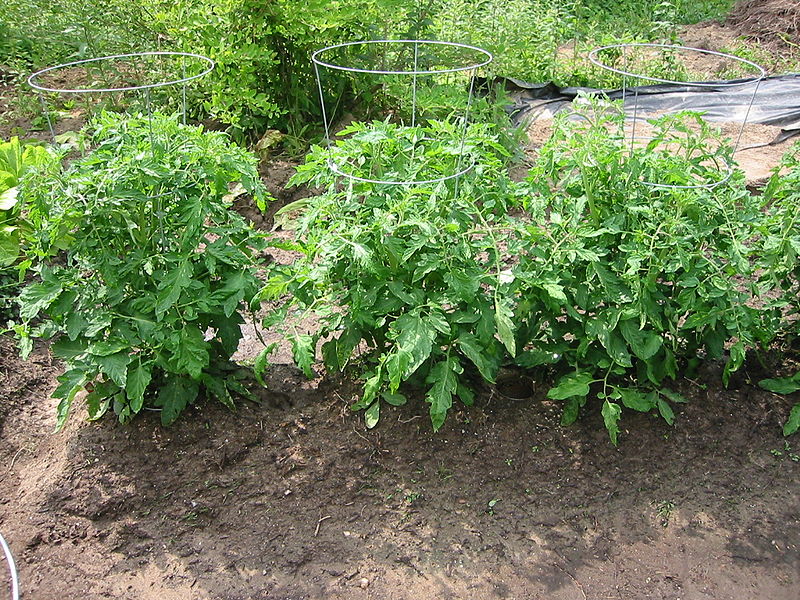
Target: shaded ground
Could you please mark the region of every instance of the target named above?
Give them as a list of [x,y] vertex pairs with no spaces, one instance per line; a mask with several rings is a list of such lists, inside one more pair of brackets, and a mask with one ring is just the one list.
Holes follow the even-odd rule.
[[19,363],[4,339],[0,392],[6,412],[0,443],[0,529],[15,551],[25,598],[69,600],[90,598],[246,600],[458,598],[568,599],[797,599],[800,572],[800,451],[786,446],[779,430],[792,402],[740,382],[738,389],[721,390],[716,367],[677,388],[691,399],[673,428],[650,416],[625,414],[620,449],[610,446],[596,406],[571,429],[558,426],[559,406],[543,398],[544,387],[528,400],[510,401],[486,389],[476,408],[454,413],[440,434],[433,435],[418,406],[385,414],[378,429],[370,431],[346,408],[355,390],[347,381],[305,383],[291,366],[275,366],[271,376],[273,406],[245,404],[235,414],[213,405],[200,405],[171,429],[161,429],[154,414],[123,428],[109,419],[93,425],[74,417],[66,431],[52,436],[54,379],[46,352],[38,351],[32,363]]

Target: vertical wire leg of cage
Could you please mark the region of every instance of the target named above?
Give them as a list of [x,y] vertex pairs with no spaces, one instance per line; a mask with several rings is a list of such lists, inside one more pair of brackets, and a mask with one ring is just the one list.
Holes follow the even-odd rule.
[[634,103],[632,124],[631,131],[631,141],[630,150],[632,156],[636,148],[635,147],[636,131],[637,127],[638,115],[638,97],[639,93],[638,86],[634,86]]
[[411,126],[412,128],[416,126],[417,97],[418,64],[418,42],[416,40],[414,46],[414,73],[412,77],[412,117]]
[[[470,83],[469,92],[467,100],[467,104],[464,116],[464,121],[456,169],[456,173],[460,173],[462,169],[462,165],[465,143],[468,131],[470,114],[476,76],[476,72],[474,69],[470,75]],[[454,198],[458,197],[460,177],[459,175],[455,180],[454,185]]]
[[46,119],[48,125],[48,129],[50,133],[52,142],[55,144],[56,140],[56,136],[50,115],[49,109],[43,93],[39,92],[38,94],[40,99],[41,104],[43,113]]
[[7,562],[11,579],[11,600],[19,600],[19,580],[16,565],[12,554],[10,548],[1,534],[0,537],[0,546]]
[[187,84],[185,80],[186,76],[185,57],[181,57],[182,77],[184,81],[182,85],[182,121],[183,125],[187,125]]
[[744,119],[739,130],[733,149],[734,154],[738,151],[739,145],[749,119],[750,114],[761,84],[762,78],[755,81],[753,94],[752,94],[746,110]]
[[318,91],[325,135],[325,139],[328,152],[328,161],[329,165],[333,165],[333,153],[332,142],[330,132],[330,127],[326,107],[319,65],[315,61],[313,64],[314,68]]

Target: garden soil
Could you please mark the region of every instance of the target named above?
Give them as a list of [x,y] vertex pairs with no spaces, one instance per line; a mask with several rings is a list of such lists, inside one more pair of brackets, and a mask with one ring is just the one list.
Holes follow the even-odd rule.
[[512,400],[487,387],[473,409],[455,409],[440,433],[433,434],[420,401],[402,409],[385,409],[379,426],[371,431],[347,408],[358,392],[352,383],[320,378],[308,381],[289,364],[274,364],[269,375],[269,391],[263,404],[242,403],[236,413],[202,401],[171,428],[162,428],[153,412],[124,427],[110,418],[86,423],[80,401],[65,431],[53,434],[55,403],[50,397],[58,370],[44,347],[22,363],[7,339],[1,339],[0,395],[4,412],[0,432],[0,529],[15,553],[24,598],[40,600],[118,599],[123,600],[487,599],[544,600],[623,599],[796,600],[800,577],[800,461],[800,441],[779,434],[792,401],[761,390],[751,383],[762,375],[751,365],[724,390],[718,364],[674,386],[691,401],[679,409],[674,427],[652,416],[625,412],[620,447],[610,445],[596,402],[569,429],[559,426],[560,405],[545,399],[546,384],[520,377],[526,399]]

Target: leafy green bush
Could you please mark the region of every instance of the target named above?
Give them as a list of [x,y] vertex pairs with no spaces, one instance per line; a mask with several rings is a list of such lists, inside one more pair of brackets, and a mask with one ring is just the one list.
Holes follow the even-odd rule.
[[[284,209],[300,212],[297,241],[288,246],[302,255],[293,265],[274,266],[261,297],[278,303],[267,325],[315,314],[322,324],[317,331],[288,330],[298,364],[310,375],[320,341],[325,368],[336,371],[356,364],[365,379],[364,395],[353,407],[364,410],[368,426],[378,423],[382,403],[404,404],[408,389],[423,388],[434,428],[440,428],[455,398],[470,404],[475,380],[493,381],[501,365],[514,363],[525,368],[546,366],[559,374],[549,398],[564,401],[563,423],[573,423],[590,396],[599,396],[609,436],[616,444],[622,410],[657,411],[669,424],[675,420],[671,403],[685,401],[667,383],[705,359],[725,359],[724,382],[742,365],[747,349],[765,346],[775,334],[751,300],[758,293],[753,243],[761,225],[760,204],[746,192],[740,172],[727,173],[733,163],[731,151],[697,114],[668,115],[652,122],[652,140],[632,149],[623,134],[624,117],[618,106],[584,99],[579,118],[558,117],[552,139],[543,147],[528,182],[512,183],[507,179],[502,146],[480,126],[472,126],[464,149],[476,165],[473,176],[436,185],[390,186],[335,178],[330,167],[367,179],[397,180],[428,179],[456,170],[458,129],[448,122],[434,122],[422,128],[406,128],[385,122],[353,125],[333,149],[315,149],[295,177],[295,182],[311,182],[327,191]],[[510,217],[509,209],[523,205],[528,213]]]
[[[764,217],[758,265],[760,269],[759,288],[770,322],[768,326],[780,329],[780,335],[785,336],[791,344],[799,337],[798,320],[800,316],[800,144],[796,144],[785,156],[773,175],[764,193]],[[784,394],[800,391],[800,373],[791,377],[776,379],[767,379],[759,382],[761,386],[775,393]],[[800,430],[800,404],[795,404],[784,428],[784,435],[790,435]]]
[[[262,131],[269,126],[287,129],[293,134],[302,130],[309,120],[320,121],[319,100],[310,58],[312,52],[327,45],[353,39],[368,39],[385,34],[390,36],[406,28],[419,29],[427,19],[424,11],[412,10],[399,0],[353,0],[333,3],[322,0],[307,1],[301,7],[289,0],[266,2],[251,0],[183,0],[176,2],[149,0],[154,17],[154,27],[180,49],[207,55],[218,63],[215,71],[203,84],[212,90],[204,108],[213,116],[240,132]],[[332,95],[348,95],[349,81],[344,75],[325,81]]]
[[80,2],[76,0],[5,0],[0,18],[0,64],[25,74],[32,68],[42,68],[70,60],[76,60],[135,50],[154,50],[157,40],[149,24],[151,20],[144,2],[126,2],[119,0],[98,0],[91,2]]
[[22,214],[18,201],[21,184],[26,176],[30,176],[36,171],[48,172],[58,168],[58,159],[53,152],[41,146],[23,144],[15,137],[8,142],[0,142],[0,326],[4,325],[6,320],[12,316],[11,312],[14,306],[12,300],[15,296],[28,264],[14,265],[20,261],[22,253],[21,241],[29,227],[29,222]]
[[14,137],[8,142],[0,142],[0,268],[10,266],[19,259],[21,230],[25,225],[18,206],[19,186],[24,176],[29,172],[36,169],[46,169],[57,165],[57,158],[53,152],[42,146],[21,144],[18,138]]
[[[506,216],[510,204],[520,204],[521,189],[504,176],[503,148],[485,126],[472,125],[463,146],[467,160],[476,162],[474,173],[459,180],[430,185],[396,186],[354,182],[343,187],[328,167],[329,151],[316,147],[293,179],[294,183],[310,182],[326,189],[322,194],[286,207],[283,212],[299,211],[296,242],[290,246],[302,256],[291,265],[275,265],[260,297],[279,303],[265,324],[282,323],[292,316],[315,314],[321,323],[317,331],[303,332],[295,326],[287,327],[297,362],[310,376],[318,342],[323,339],[322,356],[327,369],[336,373],[357,362],[366,380],[363,396],[353,408],[364,409],[368,427],[378,423],[381,403],[402,404],[407,400],[399,385],[404,382],[424,388],[434,429],[440,428],[455,397],[467,404],[472,403],[471,377],[493,380],[514,340],[510,320],[513,279],[502,255],[501,240],[512,223]],[[371,162],[385,163],[384,178],[403,181],[441,176],[453,168],[453,155],[461,148],[461,126],[447,121],[411,128],[380,122],[353,125],[350,137],[334,150],[334,160],[346,159],[369,175]]]
[[[23,324],[17,327],[26,353],[30,350],[30,337],[56,337],[51,351],[67,365],[54,396],[61,399],[58,410],[58,427],[63,426],[76,393],[86,388],[89,416],[95,420],[111,408],[124,422],[147,406],[160,407],[162,422],[169,425],[202,392],[232,408],[232,392],[247,393],[240,383],[226,371],[228,360],[238,347],[243,319],[238,310],[246,308],[261,286],[255,274],[258,262],[254,249],[263,242],[229,205],[229,186],[240,184],[264,209],[265,192],[257,176],[254,158],[220,134],[178,124],[176,119],[156,114],[151,118],[101,114],[88,129],[89,142],[95,147],[85,156],[76,160],[58,177],[25,188],[21,199],[36,217],[30,238],[31,250],[43,261],[37,268],[41,280],[26,287],[19,298]],[[72,239],[65,262],[45,260],[67,232]]]
[[746,350],[770,340],[773,332],[765,330],[758,310],[748,305],[755,280],[748,240],[754,239],[759,221],[758,203],[746,192],[740,172],[712,190],[651,187],[645,181],[683,187],[719,181],[733,161],[729,147],[718,146],[702,118],[692,115],[669,116],[653,121],[654,139],[644,147],[629,150],[629,142],[622,139],[623,113],[595,103],[582,112],[581,119],[558,118],[553,136],[543,149],[530,179],[542,195],[531,203],[533,213],[516,278],[525,282],[514,320],[519,324],[517,346],[526,349],[516,357],[519,365],[530,367],[547,364],[569,369],[547,396],[565,402],[563,423],[573,422],[590,395],[592,384],[602,384],[597,395],[604,401],[602,412],[612,440],[616,443],[621,407],[642,411],[657,409],[670,424],[674,416],[667,400],[682,401],[664,385],[702,358],[720,359],[727,355],[723,380],[742,365]]

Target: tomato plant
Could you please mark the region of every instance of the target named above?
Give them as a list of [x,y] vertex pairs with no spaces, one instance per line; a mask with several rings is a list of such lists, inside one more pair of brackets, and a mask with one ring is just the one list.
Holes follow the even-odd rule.
[[[84,388],[90,418],[100,418],[110,407],[124,422],[147,406],[160,408],[162,423],[169,424],[202,392],[232,408],[232,393],[248,393],[227,366],[241,336],[242,311],[261,287],[255,273],[259,261],[255,250],[264,242],[238,214],[229,209],[229,187],[241,184],[263,209],[267,195],[256,173],[254,157],[228,141],[225,135],[178,124],[177,119],[160,115],[127,117],[109,113],[100,115],[87,129],[91,152],[73,161],[61,175],[25,188],[23,200],[38,216],[29,244],[41,261],[36,269],[41,280],[27,286],[19,297],[23,351],[30,351],[30,336],[55,338],[51,351],[67,366],[54,395],[59,398],[58,427],[63,427],[75,395]],[[54,241],[69,235],[71,241],[65,260],[48,261]]]

